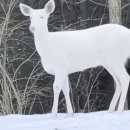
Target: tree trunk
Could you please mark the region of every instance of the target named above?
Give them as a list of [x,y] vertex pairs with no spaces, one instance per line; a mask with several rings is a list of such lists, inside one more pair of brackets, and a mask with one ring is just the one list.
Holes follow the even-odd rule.
[[109,22],[112,23],[118,24],[122,24],[121,17],[121,0],[108,0],[109,10]]

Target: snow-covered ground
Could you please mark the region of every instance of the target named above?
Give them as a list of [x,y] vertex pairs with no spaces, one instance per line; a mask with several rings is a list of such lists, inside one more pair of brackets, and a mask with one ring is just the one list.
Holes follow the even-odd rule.
[[122,113],[115,113],[117,112],[111,113],[106,112],[108,111],[102,111],[104,112],[99,112],[84,114],[85,113],[76,114],[75,113],[73,117],[67,117],[67,115],[65,114],[58,114],[58,117],[55,119],[51,118],[51,114],[35,115],[27,115],[29,116],[23,115],[16,115],[0,116],[0,130],[130,130],[130,111],[125,111]]

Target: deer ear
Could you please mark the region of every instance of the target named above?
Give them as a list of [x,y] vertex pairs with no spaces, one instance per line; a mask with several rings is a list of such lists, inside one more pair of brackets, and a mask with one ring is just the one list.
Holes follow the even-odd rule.
[[20,3],[20,5],[19,6],[21,11],[23,15],[28,16],[30,16],[31,12],[33,9],[30,7],[24,4]]
[[54,10],[55,8],[55,4],[54,0],[49,0],[49,1],[45,6],[45,10],[47,14],[51,14]]

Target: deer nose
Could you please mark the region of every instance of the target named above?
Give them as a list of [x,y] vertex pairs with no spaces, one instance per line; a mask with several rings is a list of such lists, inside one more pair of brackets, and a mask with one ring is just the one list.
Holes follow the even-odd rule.
[[35,31],[35,27],[33,26],[29,26],[29,30],[33,33]]

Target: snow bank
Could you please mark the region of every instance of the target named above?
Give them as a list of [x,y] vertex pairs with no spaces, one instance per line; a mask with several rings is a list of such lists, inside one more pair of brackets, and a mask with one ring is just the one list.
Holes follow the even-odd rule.
[[74,114],[74,116],[72,117],[67,117],[67,115],[65,114],[58,114],[58,117],[55,119],[54,120],[51,116],[51,114],[35,115],[15,115],[1,116],[0,119],[0,130],[130,130],[130,111],[125,111],[122,113],[116,113],[118,112],[110,113],[106,112],[108,111],[103,111],[104,112],[85,113],[87,114],[82,113],[78,114]]

